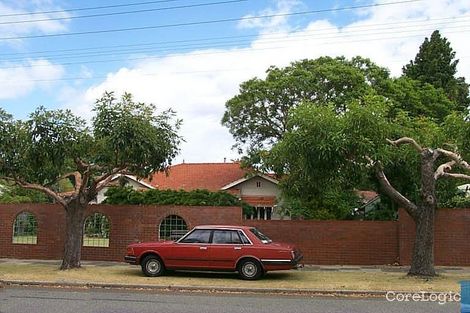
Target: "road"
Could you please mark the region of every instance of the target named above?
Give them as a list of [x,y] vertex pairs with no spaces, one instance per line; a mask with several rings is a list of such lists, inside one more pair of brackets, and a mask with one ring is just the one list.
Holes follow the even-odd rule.
[[459,312],[459,303],[451,303],[440,305],[436,303],[388,302],[384,299],[368,299],[346,298],[257,295],[190,293],[163,293],[115,290],[88,289],[82,290],[31,288],[15,288],[9,287],[0,289],[0,313],[7,313],[44,313],[134,313],[153,313],[157,312],[174,313],[268,313],[312,313],[316,312],[327,313],[382,313],[425,312],[429,313],[442,312]]

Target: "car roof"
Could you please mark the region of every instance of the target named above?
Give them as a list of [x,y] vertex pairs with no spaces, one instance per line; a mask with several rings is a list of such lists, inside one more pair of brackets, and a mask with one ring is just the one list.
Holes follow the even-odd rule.
[[249,226],[231,225],[199,225],[193,228],[200,229],[241,229],[246,230],[254,227]]

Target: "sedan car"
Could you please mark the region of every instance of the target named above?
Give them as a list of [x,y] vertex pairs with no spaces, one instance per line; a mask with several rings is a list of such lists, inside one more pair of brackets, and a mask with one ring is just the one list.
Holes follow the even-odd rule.
[[219,226],[209,225],[207,226],[198,226],[176,241],[168,241],[131,244],[127,248],[126,262],[131,264],[140,265],[144,274],[151,277],[155,277],[164,274],[165,270],[198,270],[221,271],[237,271],[242,279],[253,280],[260,278],[265,272],[277,270],[289,270],[300,266],[299,262],[302,258],[301,252],[292,245],[271,242],[269,238],[254,227],[244,226]]

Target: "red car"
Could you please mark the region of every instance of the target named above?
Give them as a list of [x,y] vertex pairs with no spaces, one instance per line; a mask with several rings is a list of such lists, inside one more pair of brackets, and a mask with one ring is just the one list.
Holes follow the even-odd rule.
[[135,265],[140,264],[145,275],[153,277],[160,276],[167,270],[199,270],[222,271],[237,271],[242,279],[253,280],[260,278],[266,272],[276,270],[287,270],[299,267],[298,263],[302,258],[301,252],[293,246],[279,243],[274,243],[266,236],[254,227],[244,226],[214,226],[198,226],[176,241],[151,242],[131,244],[127,248],[126,262]]

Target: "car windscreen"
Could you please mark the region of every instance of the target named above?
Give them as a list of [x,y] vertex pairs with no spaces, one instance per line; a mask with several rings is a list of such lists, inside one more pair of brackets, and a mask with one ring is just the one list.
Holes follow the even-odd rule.
[[251,228],[250,230],[257,238],[261,240],[261,242],[267,244],[267,243],[271,243],[272,241],[271,239],[262,233],[257,229],[255,228]]

